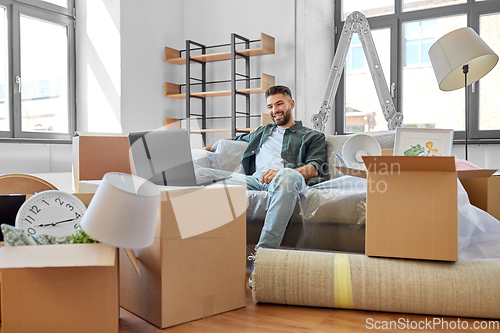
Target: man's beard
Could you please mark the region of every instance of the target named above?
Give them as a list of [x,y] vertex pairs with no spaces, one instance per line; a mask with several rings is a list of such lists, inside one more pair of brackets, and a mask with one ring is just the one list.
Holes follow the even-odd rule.
[[282,126],[286,124],[290,121],[291,115],[291,107],[284,112],[282,120],[278,121],[275,118],[273,114],[273,119],[274,123],[278,126]]

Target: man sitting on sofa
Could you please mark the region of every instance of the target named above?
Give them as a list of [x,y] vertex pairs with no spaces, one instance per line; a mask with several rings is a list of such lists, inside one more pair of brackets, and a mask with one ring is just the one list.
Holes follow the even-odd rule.
[[[225,183],[246,186],[248,190],[267,191],[270,195],[270,201],[260,238],[255,248],[278,248],[283,238],[285,230],[292,215],[300,192],[306,188],[306,182],[311,185],[320,181],[320,171],[325,161],[326,155],[326,149],[325,134],[302,126],[302,122],[294,120],[292,111],[294,107],[294,102],[290,89],[285,86],[272,86],[265,93],[269,113],[274,123],[259,127],[253,132],[234,137],[232,140],[249,142],[241,161],[246,175],[235,174]],[[212,146],[203,148],[210,151]]]

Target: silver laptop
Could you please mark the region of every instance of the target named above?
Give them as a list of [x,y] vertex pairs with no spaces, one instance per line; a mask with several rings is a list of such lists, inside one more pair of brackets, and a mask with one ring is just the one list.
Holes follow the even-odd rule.
[[206,185],[229,178],[230,177],[218,178],[213,177],[197,178],[195,174],[188,134],[185,129],[170,129],[163,130],[129,133],[128,137],[135,169],[138,176],[149,180],[155,184],[169,186],[199,186]]

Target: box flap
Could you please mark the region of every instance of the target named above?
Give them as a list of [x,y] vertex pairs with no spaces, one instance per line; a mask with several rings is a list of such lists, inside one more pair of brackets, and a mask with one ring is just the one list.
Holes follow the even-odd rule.
[[128,134],[120,133],[112,133],[94,132],[86,132],[76,131],[74,135],[74,137],[83,136],[95,136],[99,137],[103,136],[120,137],[128,137]]
[[[490,169],[483,169],[479,170],[461,170],[457,171],[458,178],[462,179],[467,178],[473,178],[482,177],[486,178],[491,176],[495,176],[494,174],[498,170]],[[345,175],[354,176],[360,178],[367,178],[367,171],[365,170],[354,169],[348,167],[336,166],[337,169]],[[426,170],[418,169],[414,170],[415,171],[446,171],[444,170]],[[396,157],[409,158],[415,158],[412,156],[398,156]],[[412,171],[407,169],[403,170],[401,167],[400,171]],[[378,170],[382,170],[381,166]],[[388,162],[380,162],[382,163],[386,163]],[[451,167],[448,164],[447,167]],[[388,168],[387,171],[391,171]],[[447,171],[451,171],[453,170],[445,170]],[[382,156],[378,159],[383,158]],[[378,162],[382,160],[378,160]],[[384,172],[386,171],[384,168]],[[389,162],[390,163],[394,162]]]
[[114,266],[117,252],[115,247],[101,243],[95,244],[72,244],[50,245],[26,246],[13,246],[0,248],[0,269],[15,268],[30,268],[53,267],[75,267],[98,266]]
[[362,178],[366,178],[366,173],[368,173],[364,170],[355,169],[347,167],[337,166],[336,167],[337,169],[345,175],[356,176],[354,177]]
[[489,177],[494,174],[497,170],[489,169],[481,169],[479,170],[458,170],[457,172],[458,174],[458,178],[468,178],[485,177]]
[[433,171],[450,172],[455,171],[455,160],[453,156],[362,156],[368,171],[373,172],[377,172],[389,173],[392,171]]

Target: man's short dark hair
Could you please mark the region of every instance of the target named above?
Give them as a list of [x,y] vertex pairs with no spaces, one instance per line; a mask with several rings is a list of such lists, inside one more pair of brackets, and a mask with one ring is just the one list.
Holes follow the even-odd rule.
[[281,85],[275,85],[277,86],[273,86],[267,89],[265,93],[265,97],[266,99],[270,96],[278,94],[283,94],[283,95],[288,97],[293,100],[291,91],[288,87]]

